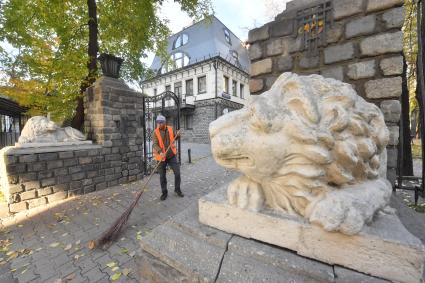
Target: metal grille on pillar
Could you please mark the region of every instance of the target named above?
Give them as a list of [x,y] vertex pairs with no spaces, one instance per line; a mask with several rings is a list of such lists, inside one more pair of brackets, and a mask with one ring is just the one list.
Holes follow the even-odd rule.
[[303,50],[306,50],[308,55],[317,55],[319,47],[326,43],[326,32],[331,26],[333,22],[332,1],[325,1],[321,3],[307,8],[297,11],[296,15],[297,27],[297,31],[298,35],[302,35],[303,44],[302,45]]

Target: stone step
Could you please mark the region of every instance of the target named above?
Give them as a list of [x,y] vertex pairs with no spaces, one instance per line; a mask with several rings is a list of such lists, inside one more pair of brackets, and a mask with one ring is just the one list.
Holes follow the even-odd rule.
[[300,217],[276,214],[271,212],[263,211],[259,213],[241,209],[228,204],[224,187],[205,196],[199,200],[199,220],[203,223],[229,233],[233,233],[244,237],[258,240],[292,250],[300,255],[332,265],[338,265],[367,274],[388,280],[400,282],[419,282],[423,276],[425,250],[420,240],[408,232],[396,215],[380,213],[370,226],[365,226],[359,234],[351,236],[340,233],[330,233],[315,225],[309,223]]
[[140,241],[142,247],[137,260],[140,278],[148,282],[157,283],[185,282],[305,282],[358,282],[381,283],[386,281],[340,267],[334,266],[303,257],[290,250],[229,234],[202,224],[198,220],[198,209],[196,205],[192,205],[169,221],[153,230]]

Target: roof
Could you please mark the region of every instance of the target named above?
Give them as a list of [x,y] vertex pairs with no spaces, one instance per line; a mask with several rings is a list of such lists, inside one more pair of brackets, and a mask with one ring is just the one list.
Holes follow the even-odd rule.
[[[211,57],[219,56],[234,65],[247,72],[248,72],[250,62],[247,50],[243,45],[240,39],[222,23],[219,19],[212,15],[210,19],[204,19],[196,23],[169,37],[167,50],[170,55],[181,51],[189,57],[189,65],[205,59]],[[173,50],[173,45],[176,39],[182,34],[186,34],[188,37],[188,43]],[[155,71],[158,71],[161,67],[161,60],[159,56],[156,55],[150,68]],[[229,30],[231,45],[226,41],[224,31]],[[233,57],[231,52],[236,51],[238,55],[238,62]]]
[[27,111],[28,109],[24,107],[21,107],[20,105],[9,98],[3,95],[0,95],[0,114],[15,117],[20,116],[22,113]]

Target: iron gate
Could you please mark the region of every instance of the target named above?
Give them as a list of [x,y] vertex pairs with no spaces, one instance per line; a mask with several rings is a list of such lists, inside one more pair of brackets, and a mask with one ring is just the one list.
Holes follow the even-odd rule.
[[[153,157],[153,132],[156,126],[156,118],[160,113],[167,118],[167,125],[172,125],[176,133],[180,128],[180,98],[174,93],[170,91],[166,91],[155,96],[143,96],[143,119],[142,123],[143,127],[144,151],[144,170],[145,174],[150,174],[155,166],[156,162]],[[181,142],[179,138],[177,141],[177,157],[180,164],[181,162]]]
[[[402,108],[402,116],[399,125],[399,140],[398,149],[397,172],[397,179],[394,189],[399,189],[414,190],[415,206],[417,203],[419,195],[425,198],[425,189],[423,179],[424,181],[425,171],[424,163],[425,157],[425,115],[424,111],[425,101],[425,82],[424,77],[425,71],[424,67],[425,51],[425,18],[424,20],[425,11],[424,1],[418,0],[412,0],[413,5],[411,9],[412,14],[416,13],[417,27],[417,42],[416,77],[416,98],[418,103],[419,113],[419,120],[418,122],[420,135],[422,163],[421,172],[420,176],[406,175],[404,172],[406,154],[410,154],[403,151],[404,149],[411,144],[410,139],[407,135],[411,136],[409,109],[408,107],[403,107],[403,104],[409,103],[407,84],[407,67],[406,62],[404,59],[403,74],[403,88],[401,100]],[[410,144],[406,143],[407,140]]]

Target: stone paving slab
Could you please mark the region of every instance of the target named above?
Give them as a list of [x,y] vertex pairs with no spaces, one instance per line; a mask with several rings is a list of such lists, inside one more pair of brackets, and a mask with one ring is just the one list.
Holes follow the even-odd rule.
[[[112,282],[111,277],[116,273],[130,270],[128,276],[122,275],[116,282],[139,282],[135,261],[135,256],[139,246],[139,239],[144,237],[154,228],[167,221],[216,187],[235,178],[238,173],[225,170],[214,163],[208,145],[182,144],[182,190],[185,194],[185,198],[180,198],[170,193],[168,199],[163,202],[159,201],[160,192],[159,175],[153,176],[150,185],[131,215],[127,227],[117,241],[106,250],[88,250],[87,245],[90,240],[95,239],[110,226],[115,219],[127,208],[143,184],[143,180],[76,197],[50,205],[23,212],[11,217],[0,219],[0,282]],[[168,177],[169,192],[173,192],[174,179],[171,171]],[[192,149],[192,164],[187,164],[187,147]]]

